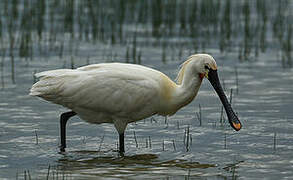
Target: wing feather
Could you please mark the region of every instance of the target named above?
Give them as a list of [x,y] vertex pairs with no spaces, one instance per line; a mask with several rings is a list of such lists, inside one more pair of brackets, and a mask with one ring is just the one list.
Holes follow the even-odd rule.
[[[156,71],[148,68],[142,68],[135,65],[128,66],[116,64],[99,64],[82,67],[75,70],[56,70],[43,72],[36,74],[41,79],[33,85],[30,95],[38,96],[54,103],[59,104],[76,111],[82,111],[82,109],[88,109],[86,111],[99,112],[122,117],[126,117],[137,120],[156,113],[156,105],[159,97],[159,84],[158,80],[159,76]],[[79,113],[83,116],[83,112],[76,112]]]

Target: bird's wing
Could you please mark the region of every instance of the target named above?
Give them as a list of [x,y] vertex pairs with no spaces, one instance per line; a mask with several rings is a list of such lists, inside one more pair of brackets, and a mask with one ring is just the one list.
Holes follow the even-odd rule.
[[123,117],[134,116],[133,119],[141,119],[155,113],[159,94],[158,95],[159,83],[156,78],[156,71],[149,71],[136,66],[129,67],[123,65],[123,68],[116,65],[111,67],[110,65],[104,66],[100,65],[91,65],[90,67],[86,67],[75,70],[67,70],[62,74],[62,70],[48,71],[37,75],[41,77],[39,82],[33,85],[31,91],[31,95],[39,96],[47,100],[64,106],[74,110],[82,108],[96,112],[100,112],[112,114]]

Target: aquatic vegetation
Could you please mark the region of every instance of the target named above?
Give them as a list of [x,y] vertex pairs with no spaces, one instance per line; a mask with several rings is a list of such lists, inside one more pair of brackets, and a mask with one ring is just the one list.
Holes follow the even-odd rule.
[[[120,0],[118,4],[111,1],[93,1],[71,0],[62,2],[56,1],[32,1],[14,1],[10,4],[7,0],[0,2],[1,15],[0,22],[0,43],[8,42],[9,53],[7,53],[11,60],[11,80],[15,83],[14,61],[22,58],[31,60],[39,56],[59,54],[61,60],[64,54],[71,56],[78,55],[79,46],[71,47],[80,42],[84,42],[108,44],[112,46],[121,45],[132,46],[132,63],[138,63],[136,52],[137,47],[146,46],[159,46],[163,51],[162,61],[167,61],[166,52],[178,47],[182,49],[190,49],[195,52],[199,51],[203,52],[208,47],[212,47],[217,44],[219,49],[222,53],[234,51],[239,49],[239,60],[252,60],[254,50],[254,58],[260,53],[265,53],[270,46],[268,44],[271,34],[267,32],[272,29],[274,37],[278,42],[284,63],[292,67],[291,53],[292,29],[291,15],[287,16],[290,11],[289,1],[266,1],[262,0],[256,1],[245,1],[237,2],[229,0],[221,2],[216,0],[180,1],[142,1]],[[172,39],[176,39],[175,43]]]

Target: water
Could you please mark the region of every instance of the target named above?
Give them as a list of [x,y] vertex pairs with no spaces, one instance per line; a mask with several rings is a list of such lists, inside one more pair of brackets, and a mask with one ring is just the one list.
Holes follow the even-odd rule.
[[[1,14],[0,23],[0,179],[47,179],[64,179],[136,179],[140,178],[173,179],[256,179],[263,178],[270,179],[293,178],[293,142],[292,86],[293,82],[292,59],[292,1],[277,1],[185,1],[181,4],[177,1],[104,1],[10,1],[0,1]],[[190,55],[199,52],[211,53],[217,61],[220,77],[228,95],[233,87],[232,104],[243,124],[243,129],[235,133],[227,122],[226,117],[221,117],[221,104],[208,81],[204,81],[196,100],[172,116],[167,118],[156,116],[128,125],[125,139],[126,157],[119,157],[117,151],[118,136],[112,124],[90,125],[75,117],[69,121],[67,131],[67,151],[65,155],[58,153],[59,137],[59,115],[67,109],[27,95],[31,86],[35,81],[33,74],[44,70],[77,67],[88,64],[115,61],[141,64],[158,69],[174,79],[178,70],[178,66]],[[201,105],[202,123],[201,127],[196,115]]]

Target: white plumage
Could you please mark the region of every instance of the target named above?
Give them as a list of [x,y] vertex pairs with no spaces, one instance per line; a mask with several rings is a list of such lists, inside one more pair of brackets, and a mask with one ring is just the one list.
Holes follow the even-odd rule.
[[103,64],[91,65],[79,68],[75,70],[64,69],[42,72],[35,75],[40,78],[40,81],[33,85],[30,95],[38,96],[44,99],[64,106],[76,112],[81,118],[90,123],[113,123],[115,119],[121,121],[125,121],[125,125],[130,122],[142,119],[157,113],[160,110],[161,104],[167,103],[154,97],[160,97],[163,92],[160,91],[160,86],[162,80],[163,74],[159,72],[149,68],[137,65],[117,63],[113,63],[109,64]]
[[128,123],[140,120],[156,114],[165,115],[172,115],[178,110],[192,101],[197,94],[203,78],[208,72],[206,68],[217,70],[216,61],[209,55],[201,54],[191,56],[182,66],[177,78],[177,84],[171,80],[164,74],[158,71],[144,66],[131,64],[117,63],[106,63],[90,65],[78,68],[73,70],[69,69],[62,69],[42,72],[35,75],[40,80],[31,87],[30,95],[37,96],[54,103],[62,105],[72,110],[82,119],[90,123],[114,123],[119,134],[123,134]]

